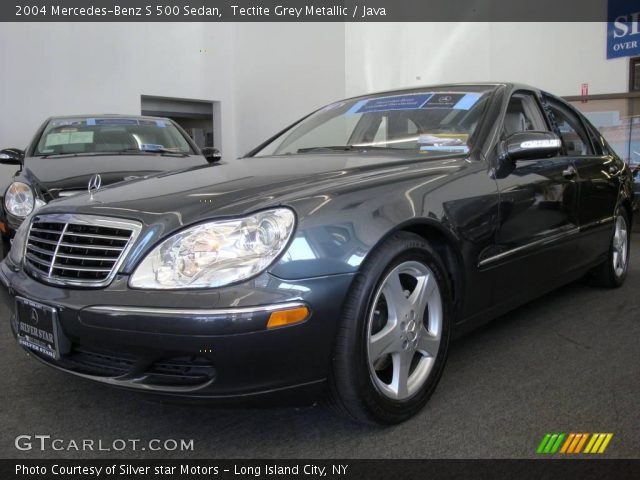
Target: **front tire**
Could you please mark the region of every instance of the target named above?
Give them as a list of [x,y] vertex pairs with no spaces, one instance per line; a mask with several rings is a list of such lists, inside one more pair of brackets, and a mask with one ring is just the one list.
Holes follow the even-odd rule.
[[615,214],[614,225],[614,232],[612,237],[608,254],[607,260],[594,271],[591,280],[594,285],[609,288],[616,288],[621,286],[624,282],[627,275],[629,262],[630,244],[630,237],[629,218],[625,209],[621,209]]
[[376,424],[398,424],[416,414],[427,402],[439,380],[446,360],[450,336],[451,290],[444,265],[438,254],[422,237],[402,231],[389,238],[370,255],[356,278],[346,301],[335,347],[329,382],[329,403],[341,413],[355,420]]

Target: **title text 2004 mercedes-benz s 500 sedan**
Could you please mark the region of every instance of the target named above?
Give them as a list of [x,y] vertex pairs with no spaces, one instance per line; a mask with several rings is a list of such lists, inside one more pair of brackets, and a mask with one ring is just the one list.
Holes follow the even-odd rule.
[[626,279],[632,211],[631,173],[587,120],[562,100],[527,86],[508,84],[469,84],[418,88],[353,98],[325,106],[272,138],[240,160],[142,179],[49,203],[22,223],[0,272],[15,312],[11,322],[18,342],[46,364],[81,377],[116,386],[174,397],[193,397],[229,403],[252,400],[264,404],[274,396],[310,400],[324,395],[336,409],[360,421],[388,424],[406,420],[426,403],[441,376],[451,338],[550,290],[587,275],[602,286],[617,287]]

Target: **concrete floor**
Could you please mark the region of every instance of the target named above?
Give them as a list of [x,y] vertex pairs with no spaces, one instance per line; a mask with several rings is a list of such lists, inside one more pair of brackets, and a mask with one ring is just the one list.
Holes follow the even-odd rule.
[[[384,429],[361,426],[345,421],[320,408],[288,409],[220,409],[166,405],[149,402],[140,396],[90,383],[52,370],[27,357],[11,338],[7,310],[0,309],[0,458],[110,458],[116,457],[143,458],[303,458],[506,458],[536,457],[535,450],[545,432],[611,432],[615,434],[604,456],[608,458],[640,458],[640,237],[633,241],[631,269],[625,286],[616,290],[601,290],[578,283],[565,287],[499,319],[453,344],[443,379],[427,407],[418,417],[402,425]],[[43,434],[68,440],[101,439],[109,444],[115,439],[194,439],[194,452],[44,452],[19,452],[14,446],[15,436]]]

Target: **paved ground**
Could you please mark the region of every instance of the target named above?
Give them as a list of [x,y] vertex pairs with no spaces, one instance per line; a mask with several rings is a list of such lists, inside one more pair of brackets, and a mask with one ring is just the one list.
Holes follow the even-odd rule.
[[123,452],[117,456],[169,458],[173,456],[200,458],[285,458],[308,457],[324,458],[531,457],[545,432],[614,432],[614,436],[605,455],[611,458],[640,458],[640,238],[634,242],[632,264],[625,287],[613,291],[597,289],[580,284],[571,285],[519,309],[455,343],[441,383],[427,408],[414,420],[396,427],[381,429],[359,426],[336,417],[320,408],[293,409],[235,410],[153,404],[138,396],[86,382],[48,369],[25,356],[10,337],[7,310],[0,310],[0,458],[82,457],[113,458],[114,452],[77,453],[19,452],[14,448],[14,437],[23,434],[46,434],[67,440],[102,439],[109,444],[115,439],[194,439],[194,453]]

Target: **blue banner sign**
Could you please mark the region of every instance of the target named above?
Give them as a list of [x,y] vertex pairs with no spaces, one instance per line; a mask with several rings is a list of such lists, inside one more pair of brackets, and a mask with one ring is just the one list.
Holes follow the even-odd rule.
[[640,55],[640,3],[636,0],[608,0],[607,47],[607,59]]
[[394,110],[411,110],[418,109],[428,101],[433,95],[433,93],[422,93],[416,94],[399,95],[387,97],[381,97],[373,99],[367,99],[356,103],[347,114],[354,113],[363,113],[384,112]]
[[420,92],[422,93],[399,95],[369,99],[365,99],[355,103],[345,114],[349,115],[379,112],[386,112],[396,110],[414,110],[428,108],[438,108],[464,110],[468,110],[477,102],[481,95],[478,93],[436,92]]

